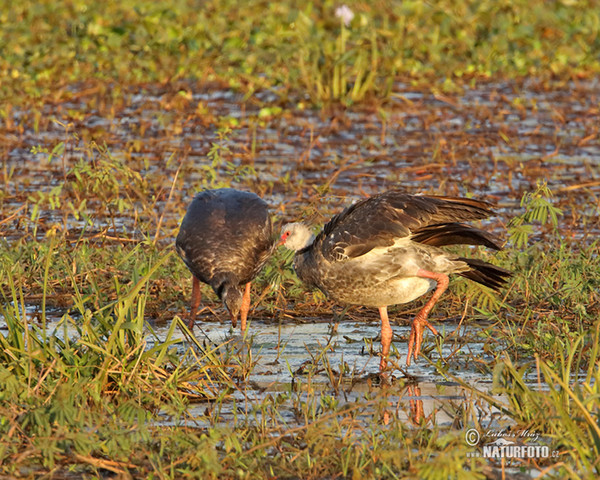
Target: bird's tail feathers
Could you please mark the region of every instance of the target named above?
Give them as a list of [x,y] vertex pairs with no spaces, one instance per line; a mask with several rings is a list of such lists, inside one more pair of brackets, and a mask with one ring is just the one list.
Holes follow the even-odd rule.
[[468,264],[470,270],[458,273],[462,276],[472,280],[497,291],[507,283],[507,279],[512,276],[511,272],[505,269],[479,259],[461,258],[458,259]]

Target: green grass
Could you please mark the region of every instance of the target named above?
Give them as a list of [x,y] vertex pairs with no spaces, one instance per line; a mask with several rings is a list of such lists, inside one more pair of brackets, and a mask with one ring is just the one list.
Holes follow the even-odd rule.
[[0,93],[6,101],[1,113],[12,126],[11,106],[38,99],[69,97],[69,84],[95,82],[94,88],[117,99],[124,93],[121,85],[175,82],[181,80],[222,83],[251,95],[258,90],[275,89],[283,100],[299,98],[306,92],[314,105],[337,101],[349,104],[375,98],[384,99],[390,96],[394,79],[405,78],[449,88],[460,78],[519,77],[530,75],[544,78],[593,75],[598,69],[600,13],[595,2],[534,1],[486,2],[465,0],[432,2],[398,1],[369,3],[352,1],[345,2],[356,14],[347,27],[335,16],[336,2],[265,2],[209,1],[199,4],[187,1],[153,1],[103,2],[94,5],[78,0],[70,2],[25,2],[5,4],[0,17],[1,73],[3,80]]

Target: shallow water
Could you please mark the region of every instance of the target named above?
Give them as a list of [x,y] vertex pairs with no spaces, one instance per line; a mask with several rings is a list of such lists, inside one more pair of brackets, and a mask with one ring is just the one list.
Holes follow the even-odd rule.
[[[458,405],[472,400],[473,393],[450,377],[454,375],[469,386],[487,392],[491,386],[490,378],[474,367],[458,366],[461,362],[455,362],[456,367],[448,370],[450,378],[444,378],[433,364],[421,357],[409,367],[405,366],[407,350],[406,341],[410,332],[409,325],[395,326],[392,353],[395,347],[400,358],[392,357],[401,370],[395,369],[383,386],[379,377],[379,322],[358,322],[346,319],[334,325],[321,319],[304,319],[301,323],[287,320],[279,324],[262,321],[250,322],[245,339],[227,325],[211,322],[197,322],[194,335],[203,344],[231,350],[254,365],[247,379],[240,383],[240,390],[233,394],[231,406],[241,410],[252,411],[255,405],[262,405],[266,397],[276,393],[299,394],[308,392],[334,396],[341,403],[381,399],[382,392],[399,419],[419,422],[412,409],[415,401],[419,403],[420,415],[441,426],[450,426],[458,421],[444,408],[450,404]],[[478,331],[486,326],[475,324],[467,327],[454,323],[438,322],[437,326],[445,339],[440,350],[443,357],[459,356],[461,348],[484,359],[481,342],[476,340],[465,344],[460,339],[464,336],[475,338]],[[289,399],[278,406],[279,414],[294,424],[293,402]],[[480,422],[495,425],[501,420],[495,407],[481,413]],[[188,413],[193,417],[202,417],[209,403],[199,402]],[[170,325],[156,326],[152,327],[159,341],[164,341]],[[220,410],[220,422],[233,421],[234,411]],[[191,346],[179,330],[173,338],[182,338],[181,351]],[[424,344],[425,350],[432,346],[430,334]],[[433,361],[440,357],[437,350],[429,354]]]
[[[239,383],[239,390],[234,392],[220,411],[219,422],[227,423],[232,421],[235,413],[227,408],[241,409],[247,413],[255,406],[263,404],[267,396],[279,393],[289,395],[307,393],[335,396],[342,404],[379,399],[382,392],[399,419],[419,423],[414,413],[413,403],[418,401],[420,414],[438,425],[449,427],[457,421],[444,407],[450,404],[458,405],[472,400],[473,393],[454,378],[469,386],[488,393],[491,386],[491,379],[478,368],[462,361],[453,360],[443,376],[434,364],[438,358],[451,358],[474,355],[483,362],[487,359],[477,332],[490,328],[491,324],[476,321],[460,325],[456,322],[440,321],[434,323],[444,340],[435,347],[432,335],[426,333],[423,347],[431,361],[421,357],[408,368],[405,364],[410,325],[395,325],[390,362],[396,365],[385,382],[379,377],[380,325],[374,321],[357,321],[346,318],[336,323],[320,318],[306,318],[281,321],[249,320],[247,334],[243,336],[227,322],[220,323],[213,317],[206,321],[197,320],[194,330],[195,337],[205,348],[229,353],[236,362],[249,362],[250,375]],[[66,334],[74,341],[77,337],[77,329],[67,321],[61,321],[61,311],[48,309],[46,321],[46,331],[62,339]],[[147,332],[147,349],[166,341],[171,324],[149,320]],[[169,340],[178,342],[176,347],[182,356],[188,348],[196,348],[181,329],[176,328]],[[204,415],[211,402],[198,402],[193,404],[188,413],[197,425],[202,425]],[[501,419],[494,407],[481,411],[480,421],[492,425],[504,424],[507,420]],[[294,418],[292,400],[280,404],[279,414],[291,424],[298,421]],[[27,306],[26,315],[30,327],[41,325],[37,306]],[[8,328],[0,315],[0,335]]]

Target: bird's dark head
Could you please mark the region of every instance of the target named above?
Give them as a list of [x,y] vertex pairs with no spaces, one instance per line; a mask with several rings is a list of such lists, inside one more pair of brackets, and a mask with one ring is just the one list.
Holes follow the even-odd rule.
[[243,294],[241,289],[239,286],[229,283],[225,283],[220,290],[219,295],[221,297],[224,304],[228,310],[231,316],[233,328],[237,326],[237,318],[241,308]]

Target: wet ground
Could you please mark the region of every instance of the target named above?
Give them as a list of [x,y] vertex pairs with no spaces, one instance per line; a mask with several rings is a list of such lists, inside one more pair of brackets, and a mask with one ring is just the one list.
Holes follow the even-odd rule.
[[[45,106],[37,123],[31,112],[16,112],[13,129],[2,133],[5,192],[1,204],[7,214],[22,206],[28,194],[37,190],[48,191],[62,181],[67,171],[81,158],[93,158],[93,152],[85,151],[84,144],[92,140],[107,146],[112,155],[137,165],[150,186],[157,211],[164,212],[166,225],[175,226],[192,194],[203,186],[210,186],[212,177],[260,192],[280,217],[293,218],[302,213],[316,223],[323,223],[331,213],[365,195],[398,186],[408,191],[450,195],[473,194],[498,204],[501,225],[513,214],[523,193],[532,189],[540,178],[547,180],[567,214],[574,207],[589,215],[600,188],[599,83],[598,79],[554,85],[492,83],[454,94],[423,93],[399,82],[389,102],[373,109],[353,110],[333,109],[319,111],[291,108],[269,115],[277,95],[267,92],[245,102],[241,94],[183,84],[174,89],[135,91],[109,101],[93,89],[74,92],[71,102]],[[46,162],[47,154],[32,154],[31,149],[40,145],[51,150],[60,141],[66,142],[66,153]],[[215,143],[229,150],[219,150],[224,162],[212,168],[207,156]],[[98,232],[106,226],[107,217],[96,211],[93,217]],[[176,173],[181,184],[168,203],[167,198]],[[217,129],[232,125],[236,127],[219,140]],[[126,214],[118,219],[127,226]],[[597,225],[586,234],[599,232]],[[581,234],[574,225],[572,234]],[[54,212],[47,212],[49,223]],[[129,229],[131,236],[141,234]],[[246,173],[250,166],[256,173]]]
[[[388,103],[371,109],[313,111],[286,104],[282,113],[265,110],[280,102],[275,93],[267,92],[245,102],[241,94],[184,84],[167,89],[152,88],[124,93],[122,97],[107,99],[94,89],[74,91],[70,102],[45,106],[36,122],[32,112],[16,112],[12,129],[1,132],[2,184],[0,233],[9,241],[33,230],[26,226],[32,209],[26,198],[36,192],[49,192],[63,181],[70,168],[81,158],[93,160],[94,154],[83,147],[93,139],[107,146],[113,156],[137,165],[148,183],[155,211],[160,213],[161,243],[170,244],[191,195],[202,186],[212,186],[210,176],[259,193],[269,202],[278,220],[295,220],[299,215],[319,224],[355,199],[396,186],[408,191],[449,195],[472,194],[497,204],[498,217],[490,220],[489,227],[503,233],[509,219],[518,212],[521,196],[546,179],[565,214],[561,224],[562,233],[590,242],[600,234],[597,214],[600,191],[600,81],[588,80],[553,85],[491,83],[452,94],[424,93],[400,82]],[[382,387],[373,383],[379,360],[379,322],[346,320],[333,327],[326,318],[303,318],[277,323],[253,321],[249,328],[253,367],[244,389],[236,392],[230,408],[248,412],[268,395],[286,394],[280,413],[294,422],[293,395],[316,388],[347,402],[376,396]],[[478,366],[459,360],[447,379],[422,358],[395,381],[387,392],[390,408],[407,422],[430,416],[439,425],[456,425],[458,405],[474,407],[471,393],[460,381],[485,391],[491,386],[491,376]],[[477,332],[491,325],[468,321],[455,336],[458,322],[435,322],[447,337],[441,348],[441,357],[460,356],[460,347],[485,363],[485,355]],[[86,236],[106,231],[125,241],[145,238],[139,218],[120,214],[116,223],[105,212],[89,211],[93,227],[86,227]],[[240,337],[230,337],[227,325],[212,322],[198,323],[197,337],[228,348],[240,348]],[[408,325],[394,326],[398,366],[404,366]],[[504,421],[491,406],[479,405],[475,410],[481,422],[499,425]],[[54,221],[66,221],[59,210],[46,210],[36,234],[42,237]],[[60,140],[66,142],[66,151],[48,163],[46,154],[31,152],[40,145],[51,150]],[[225,162],[212,165],[206,156],[216,143]],[[199,403],[189,413],[202,425],[206,405]],[[81,226],[70,216],[73,238],[81,233]],[[169,325],[154,324],[159,342]],[[235,126],[221,139],[216,126]],[[344,380],[338,384],[333,380],[344,365]],[[456,339],[466,336],[475,340],[465,344]],[[440,352],[432,350],[429,358],[439,358]],[[169,195],[176,178],[178,183],[173,196]],[[428,335],[426,348],[434,345]],[[324,357],[332,370],[326,370]]]
[[[265,396],[280,393],[290,397],[278,405],[278,413],[291,424],[296,423],[293,396],[315,391],[334,396],[344,403],[380,398],[382,387],[386,393],[386,400],[399,418],[418,423],[423,416],[441,426],[451,426],[462,420],[455,407],[470,402],[474,394],[460,382],[487,392],[491,385],[491,379],[475,366],[457,362],[447,370],[447,378],[442,377],[435,366],[423,358],[409,367],[405,366],[407,339],[411,329],[408,325],[394,327],[394,345],[400,358],[392,357],[399,367],[384,381],[379,376],[379,323],[370,321],[360,322],[348,319],[335,323],[310,318],[295,322],[283,321],[279,323],[252,321],[245,339],[227,325],[213,322],[199,322],[195,328],[196,338],[207,348],[219,348],[235,353],[254,365],[240,390],[234,393],[231,407],[243,411],[253,411],[255,406],[262,405]],[[485,362],[487,358],[482,349],[483,341],[476,338],[477,331],[491,325],[479,324],[458,328],[457,322],[439,322],[438,326],[445,341],[431,358],[459,356],[461,348]],[[494,408],[479,412],[481,422],[502,426],[503,420]],[[202,417],[207,405],[200,401],[189,414],[193,417]],[[156,326],[153,330],[159,342],[164,340],[169,326]],[[234,412],[220,410],[220,421],[233,420]],[[191,346],[183,334],[179,333],[173,338],[182,338],[181,351]],[[474,340],[465,345],[463,338]],[[426,349],[433,346],[428,342]]]

